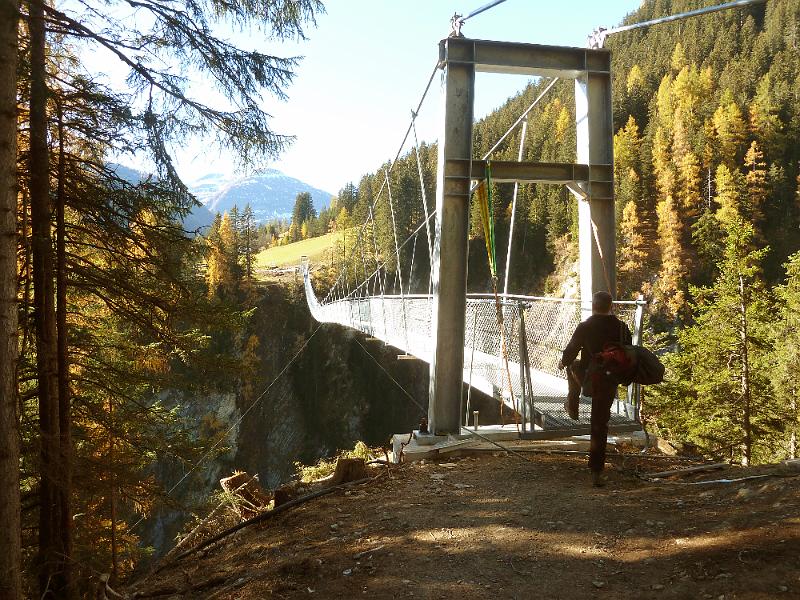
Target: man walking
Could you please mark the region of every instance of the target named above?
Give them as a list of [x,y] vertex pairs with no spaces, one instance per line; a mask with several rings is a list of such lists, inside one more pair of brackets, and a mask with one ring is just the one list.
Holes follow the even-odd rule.
[[[604,468],[610,411],[616,392],[618,382],[603,369],[598,366],[594,356],[602,351],[606,343],[630,344],[632,339],[629,327],[612,314],[612,298],[609,293],[600,291],[594,294],[592,300],[592,316],[578,325],[562,355],[558,369],[568,368],[569,393],[567,403],[571,418],[577,419],[577,407],[582,385],[586,382],[591,384],[591,428],[589,466],[592,476],[592,484],[599,487],[605,484],[602,474]],[[572,366],[579,352],[581,357],[577,365]]]

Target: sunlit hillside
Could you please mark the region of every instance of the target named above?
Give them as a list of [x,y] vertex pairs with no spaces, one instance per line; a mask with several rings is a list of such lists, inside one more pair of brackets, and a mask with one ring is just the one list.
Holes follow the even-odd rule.
[[339,231],[318,237],[300,241],[283,246],[278,246],[262,250],[256,257],[256,271],[261,272],[271,269],[299,265],[302,256],[307,256],[312,264],[330,263],[335,244],[341,237]]

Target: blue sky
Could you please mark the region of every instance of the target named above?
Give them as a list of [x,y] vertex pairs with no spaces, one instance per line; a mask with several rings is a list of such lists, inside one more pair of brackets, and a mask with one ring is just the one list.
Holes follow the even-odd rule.
[[[409,121],[411,109],[415,107],[438,56],[438,41],[449,33],[449,19],[454,13],[467,14],[489,0],[327,0],[327,14],[319,16],[317,29],[309,29],[307,42],[277,45],[261,41],[255,36],[235,35],[238,44],[279,54],[304,56],[286,102],[265,98],[264,107],[273,117],[272,124],[275,131],[296,136],[295,144],[270,166],[334,194],[349,181],[357,182],[362,174],[374,171],[383,162],[394,157]],[[597,26],[611,27],[639,5],[639,0],[563,0],[559,3],[540,0],[509,0],[467,21],[461,33],[473,38],[585,47],[587,35]],[[211,171],[233,174],[233,161],[199,142],[189,142],[178,154],[179,173],[189,182]],[[476,118],[481,118],[524,87],[527,78],[479,74],[476,83]],[[440,78],[436,77],[417,123],[421,139],[435,142],[438,132]]]

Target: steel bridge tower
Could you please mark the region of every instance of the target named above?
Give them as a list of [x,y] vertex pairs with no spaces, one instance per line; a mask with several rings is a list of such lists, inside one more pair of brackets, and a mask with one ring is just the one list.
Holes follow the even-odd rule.
[[588,317],[593,292],[605,290],[616,296],[615,248],[615,216],[613,190],[613,136],[611,94],[610,51],[602,49],[587,49],[477,40],[450,36],[439,43],[439,55],[442,72],[443,129],[439,135],[436,204],[437,215],[432,262],[433,304],[431,336],[434,350],[431,360],[428,415],[431,434],[460,433],[462,376],[464,353],[470,194],[471,180],[483,178],[486,162],[472,158],[474,92],[476,72],[556,77],[574,80],[577,141],[576,164],[492,161],[492,177],[495,182],[546,183],[565,185],[579,200],[580,289],[583,313]]

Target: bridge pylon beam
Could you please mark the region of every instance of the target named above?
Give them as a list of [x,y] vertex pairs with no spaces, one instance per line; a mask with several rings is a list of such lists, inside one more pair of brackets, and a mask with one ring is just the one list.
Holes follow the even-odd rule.
[[[580,274],[580,289],[584,319],[591,315],[591,297],[597,291],[607,291],[616,299],[616,253],[615,212],[612,181],[610,186],[589,180],[570,187],[578,198]],[[613,134],[610,72],[595,72],[587,71],[575,78],[577,162],[588,165],[613,165]]]
[[470,161],[472,156],[472,141],[475,67],[471,60],[463,60],[463,48],[458,45],[452,53],[452,44],[459,38],[448,38],[440,42],[440,60],[443,71],[442,75],[443,127],[439,135],[436,195],[436,222],[432,258],[432,280],[433,302],[431,329],[433,351],[430,367],[429,408],[429,430],[434,434],[459,433],[461,420],[461,396],[463,374],[470,202],[470,176],[457,168],[453,160]]

